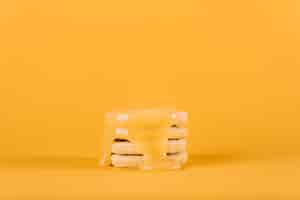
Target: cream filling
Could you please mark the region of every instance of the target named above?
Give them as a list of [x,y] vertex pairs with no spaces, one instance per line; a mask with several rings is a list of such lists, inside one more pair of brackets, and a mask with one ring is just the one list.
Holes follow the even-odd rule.
[[[135,144],[134,143],[126,142],[116,142],[112,144],[112,153],[119,154],[138,154],[141,153],[137,151],[137,148]],[[168,140],[167,145],[167,152],[169,153],[173,153],[186,151],[186,145],[187,147],[186,140],[187,139],[180,139],[178,140]]]

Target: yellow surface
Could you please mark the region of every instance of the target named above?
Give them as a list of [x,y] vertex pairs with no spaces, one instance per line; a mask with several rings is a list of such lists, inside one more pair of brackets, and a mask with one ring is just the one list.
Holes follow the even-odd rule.
[[[269,161],[268,157],[300,155],[300,127],[300,78],[300,5],[298,0],[277,1],[273,0],[248,1],[234,0],[224,1],[208,0],[198,1],[154,0],[150,1],[126,0],[99,1],[51,0],[0,0],[0,159],[3,164],[0,174],[1,185],[0,198],[4,195],[27,198],[45,196],[65,196],[74,197],[131,194],[138,188],[137,196],[150,195],[166,186],[166,192],[161,192],[162,196],[171,194],[230,198],[242,195],[252,197],[257,193],[263,197],[269,194],[283,194],[287,197],[296,197],[295,177],[299,179],[298,161]],[[240,164],[219,165],[195,166],[178,173],[170,172],[161,176],[114,170],[91,169],[82,167],[75,170],[56,167],[69,158],[70,162],[77,162],[81,166],[80,158],[90,158],[95,161],[99,157],[104,112],[120,108],[150,106],[163,106],[171,104],[190,113],[190,150],[193,155],[235,155],[256,157],[263,154],[264,159]],[[115,189],[113,183],[126,177],[129,182],[125,189]],[[172,188],[180,184],[185,185],[183,190]],[[38,163],[46,163],[45,169]],[[23,165],[25,159],[29,167]]]
[[244,159],[223,155],[201,155],[203,156],[192,157],[190,163],[184,170],[178,171],[153,171],[143,172],[134,170],[110,168],[102,169],[95,167],[96,161],[91,159],[78,159],[71,158],[62,160],[50,158],[42,159],[35,163],[29,160],[15,161],[10,161],[9,167],[3,168],[0,173],[2,185],[1,186],[0,199],[29,199],[56,199],[67,200],[72,199],[79,200],[90,199],[94,200],[99,199],[124,199],[129,200],[134,199],[220,199],[224,200],[231,199],[299,199],[300,169],[300,161],[293,157],[285,158],[279,157],[268,160],[258,160]]

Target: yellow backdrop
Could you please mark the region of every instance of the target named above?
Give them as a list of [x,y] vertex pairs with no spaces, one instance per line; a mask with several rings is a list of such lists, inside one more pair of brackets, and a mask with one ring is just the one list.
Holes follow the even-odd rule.
[[300,85],[300,6],[298,1],[291,0],[279,1],[266,0],[258,1],[242,1],[238,0],[222,1],[209,0],[199,1],[154,0],[150,1],[133,0],[91,1],[55,0],[51,1],[27,0],[0,1],[0,157],[36,156],[63,157],[97,157],[100,151],[104,112],[124,107],[173,105],[190,113],[191,145],[191,153],[218,153],[234,152],[256,154],[299,153]]
[[[299,187],[300,123],[300,4],[298,0],[108,0],[0,0],[0,199],[131,199],[220,199],[300,199]],[[190,148],[192,156],[189,163],[184,170],[176,171],[142,173],[138,171],[109,168],[101,169],[97,166],[101,145],[104,113],[118,108],[165,106],[171,105],[190,113]]]

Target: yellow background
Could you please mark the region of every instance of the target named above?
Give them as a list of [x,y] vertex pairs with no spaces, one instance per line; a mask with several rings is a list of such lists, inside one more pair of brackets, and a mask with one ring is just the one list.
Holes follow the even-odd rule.
[[[269,0],[253,1],[230,0],[226,1],[209,0],[197,1],[187,0],[183,1],[155,0],[149,1],[133,0],[91,1],[54,0],[50,1],[28,0],[0,0],[0,162],[23,166],[24,162],[14,160],[30,160],[35,163],[44,162],[51,166],[55,162],[80,160],[76,164],[85,163],[86,160],[97,160],[100,151],[103,115],[106,111],[125,107],[174,105],[190,113],[190,152],[201,161],[202,156],[209,157],[208,162],[214,161],[214,156],[222,161],[223,155],[237,155],[243,157],[266,157],[298,155],[300,151],[299,142],[300,120],[300,3],[296,0],[274,1]],[[30,173],[21,171],[6,174],[8,181],[13,173],[16,181]],[[218,176],[211,177],[203,172],[193,177],[212,179],[219,180]],[[56,194],[55,189],[62,188],[54,183],[54,190],[40,189],[47,194]],[[198,168],[194,167],[190,171],[185,171],[182,178],[197,172]],[[252,180],[252,187],[256,185],[251,173],[240,173]],[[206,194],[214,191],[212,182],[206,186]],[[43,180],[42,176],[35,179],[35,187]],[[183,190],[192,196],[197,190]],[[116,179],[103,178],[107,181],[117,180],[117,174],[111,174]],[[76,178],[64,180],[64,184],[71,183]],[[95,185],[85,187],[94,189],[91,193],[98,191]],[[135,174],[133,179],[141,182],[140,176]],[[240,194],[247,194],[247,185]],[[102,185],[106,189],[107,195],[114,193]],[[11,194],[19,190],[7,189]],[[227,176],[221,176],[220,180],[227,180]],[[173,188],[165,185],[170,193]],[[234,193],[234,183],[230,191]],[[284,190],[288,195],[291,190]]]

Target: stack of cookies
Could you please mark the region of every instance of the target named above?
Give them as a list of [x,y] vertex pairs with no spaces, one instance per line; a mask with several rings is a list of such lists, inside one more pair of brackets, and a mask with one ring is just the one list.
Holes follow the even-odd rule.
[[[174,112],[170,114],[169,124],[167,137],[166,148],[166,152],[164,156],[169,160],[178,162],[180,165],[184,164],[187,160],[187,140],[186,138],[188,131],[186,126],[187,122],[187,112]],[[130,134],[127,128],[116,127],[114,130],[114,134],[112,138],[111,149],[111,155],[110,159],[111,161],[111,165],[115,167],[136,167],[140,165],[144,160],[144,156],[142,152],[139,152],[137,146],[134,141],[130,141]],[[123,120],[129,120],[124,113],[122,114],[118,114],[117,118]]]

